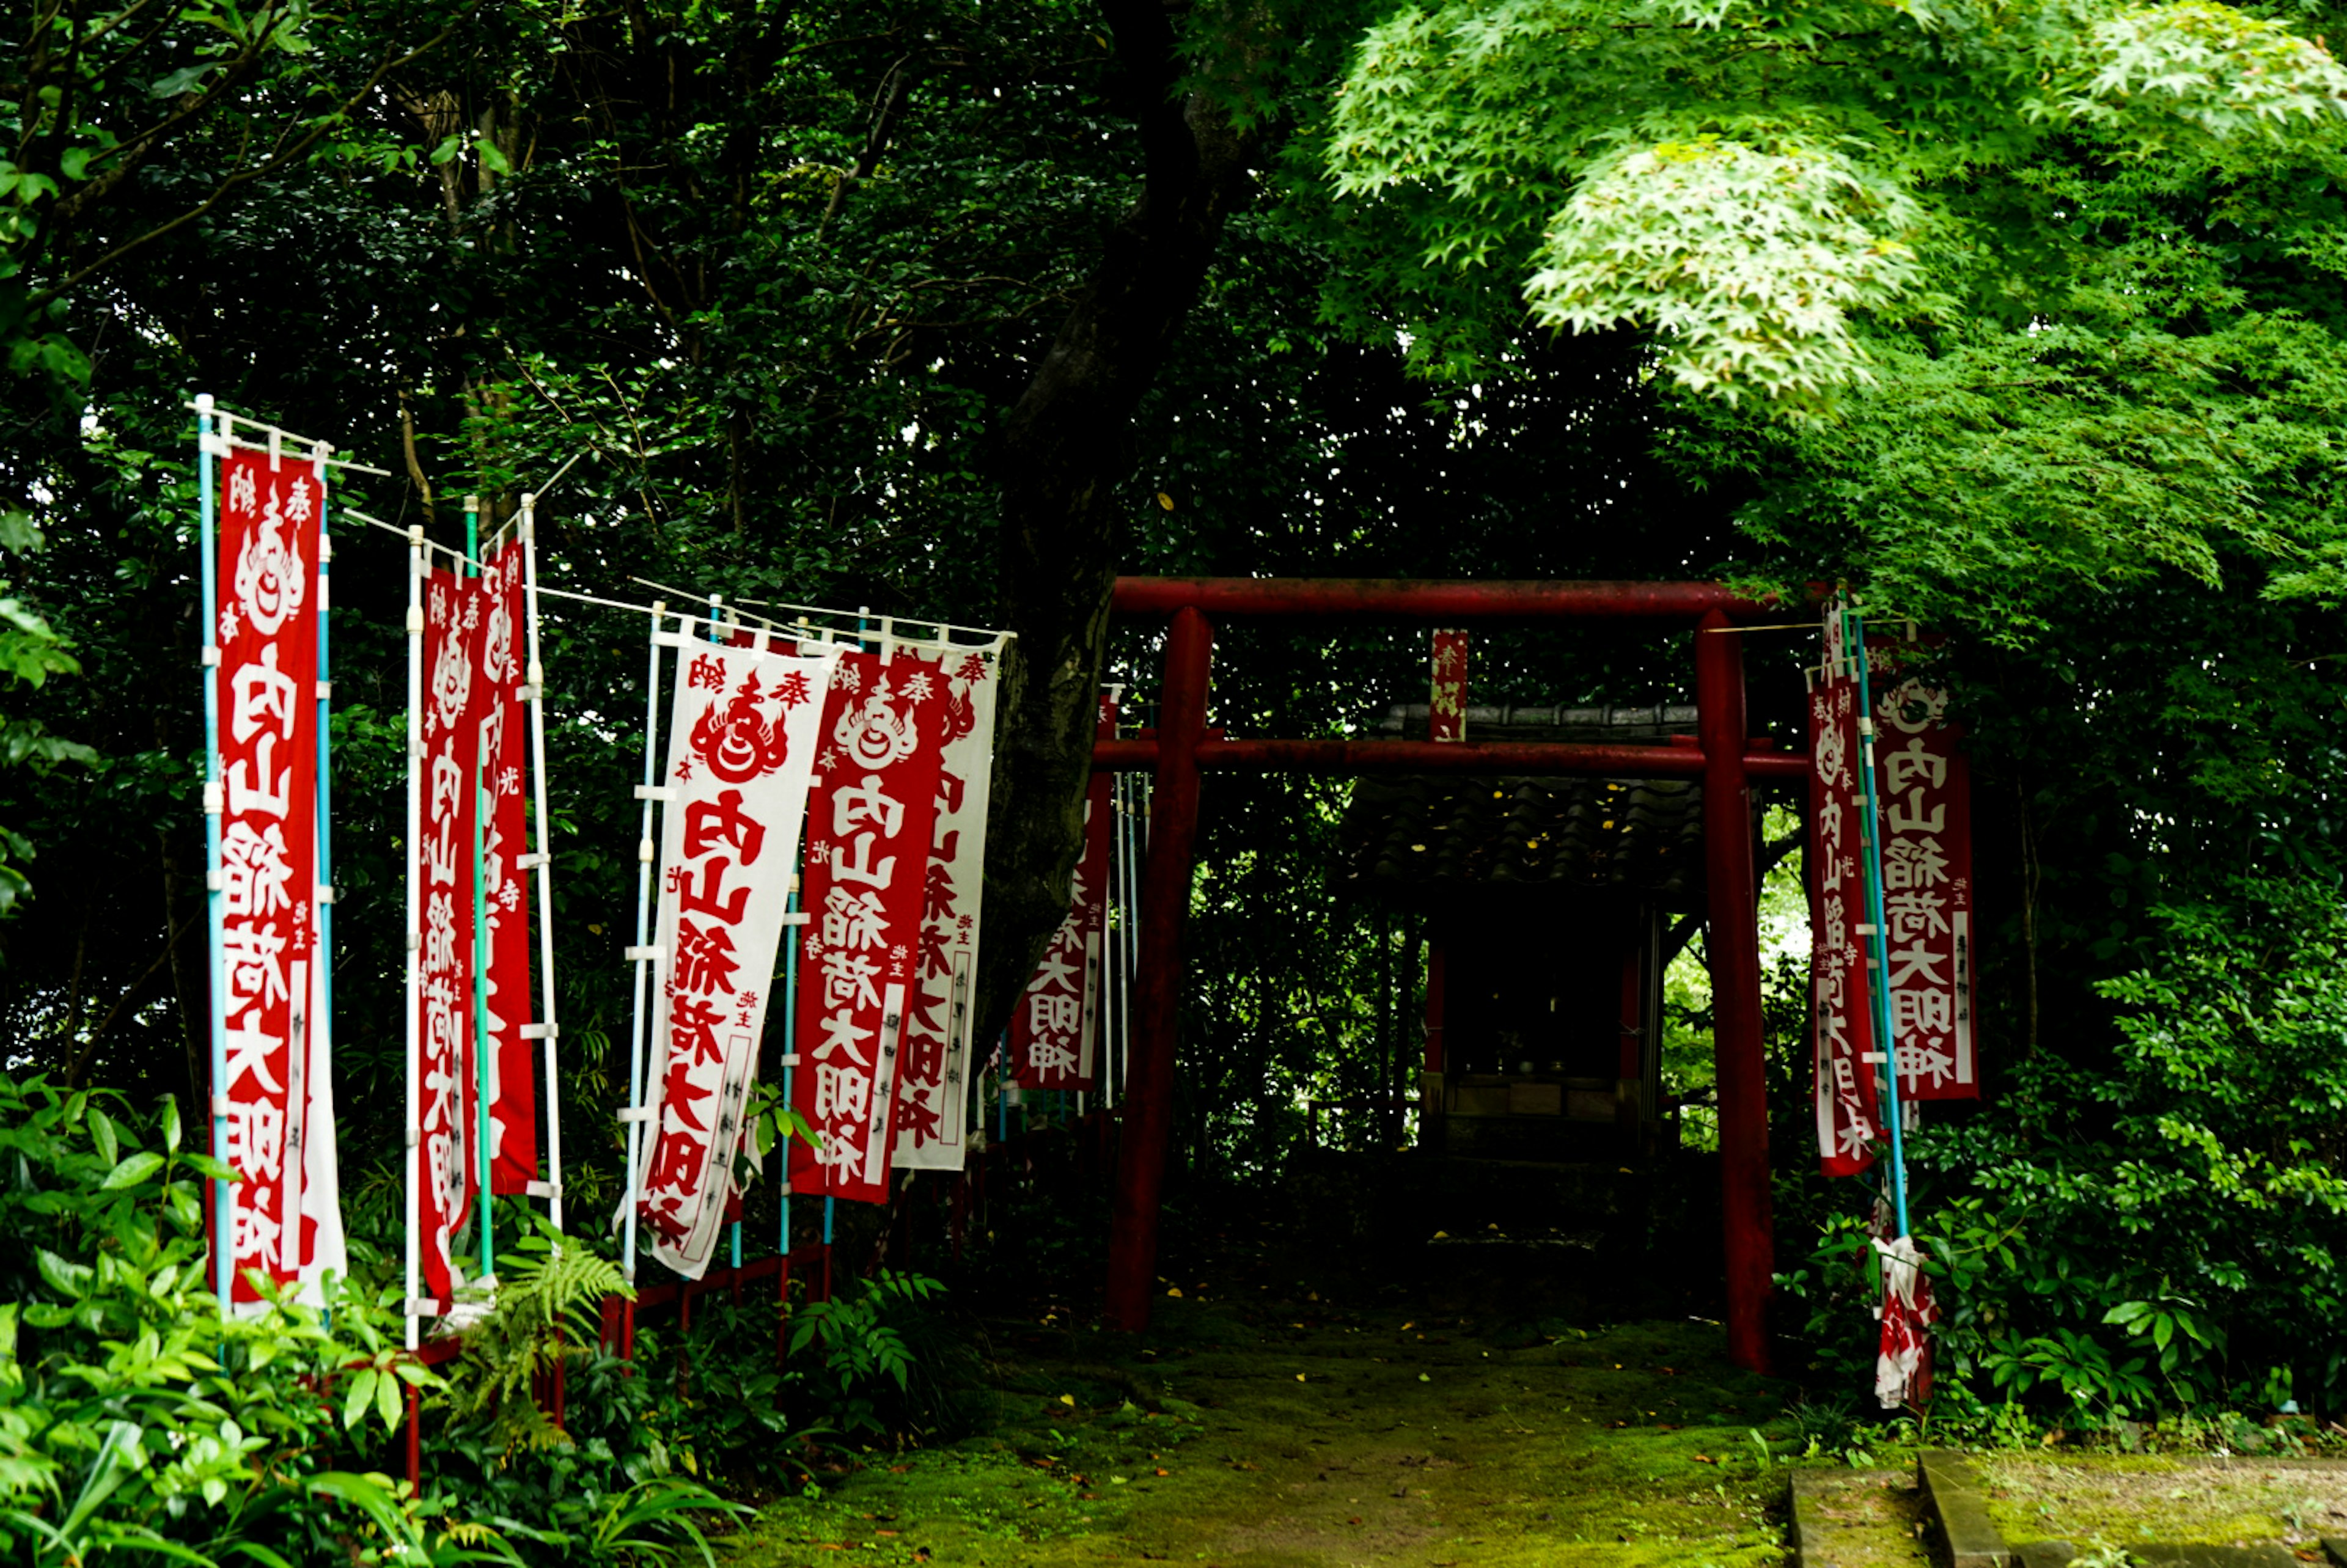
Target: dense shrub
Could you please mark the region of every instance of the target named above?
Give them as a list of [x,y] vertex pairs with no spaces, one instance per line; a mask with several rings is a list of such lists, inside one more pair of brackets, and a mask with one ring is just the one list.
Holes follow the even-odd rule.
[[[2011,1400],[2070,1427],[2101,1428],[2179,1409],[2271,1411],[2292,1401],[2331,1414],[2347,1407],[2347,1344],[2336,1327],[2347,1305],[2347,919],[2335,889],[2314,881],[2244,876],[2201,899],[2157,906],[2150,960],[2096,987],[2114,1009],[2107,1050],[2086,1041],[2014,1062],[2007,1092],[1973,1121],[1928,1128],[1911,1142],[1915,1225],[1935,1261],[1947,1317],[1939,1340],[1942,1411],[1976,1416]],[[1863,1311],[1871,1295],[1862,1215],[1825,1214],[1815,1255],[1785,1280],[1811,1310],[1806,1331],[1837,1380],[1848,1380],[1869,1347]]]
[[[695,1516],[729,1511],[708,1489],[671,1471],[676,1459],[657,1430],[651,1382],[598,1348],[585,1308],[620,1286],[615,1270],[584,1245],[534,1240],[509,1255],[500,1304],[446,1385],[400,1348],[396,1289],[375,1297],[343,1280],[329,1281],[323,1309],[281,1299],[223,1318],[205,1269],[204,1184],[220,1167],[187,1148],[175,1103],[166,1100],[150,1127],[116,1097],[0,1081],[0,1553],[36,1564],[77,1564],[104,1552],[138,1552],[194,1563],[358,1561],[395,1551],[403,1562],[612,1563],[709,1554]],[[405,1419],[406,1389],[424,1389],[446,1410],[427,1422],[425,1494],[368,1467]],[[570,1388],[563,1430],[548,1423],[532,1397],[531,1377],[562,1358]]]
[[349,1469],[367,1426],[398,1419],[406,1386],[430,1381],[425,1371],[397,1355],[385,1333],[396,1313],[337,1284],[325,1312],[283,1301],[223,1319],[204,1273],[203,1183],[218,1167],[186,1148],[176,1106],[168,1101],[150,1129],[113,1097],[0,1079],[0,1546],[20,1561],[76,1563],[99,1552],[137,1549],[185,1561],[296,1562],[395,1544],[426,1551],[418,1514],[384,1477]]

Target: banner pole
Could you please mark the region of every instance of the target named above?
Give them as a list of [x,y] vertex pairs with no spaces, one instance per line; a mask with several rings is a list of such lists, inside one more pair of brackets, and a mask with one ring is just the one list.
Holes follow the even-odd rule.
[[423,594],[426,558],[422,527],[409,528],[409,590],[407,613],[409,758],[405,824],[407,900],[405,917],[405,1024],[406,1046],[405,1153],[405,1345],[411,1352],[417,1348],[423,1307],[420,1298],[421,1225],[420,1027],[422,952],[420,914],[423,895],[420,843],[422,829],[421,767],[425,751],[423,733],[424,696],[423,647],[425,622]]
[[1886,1118],[1890,1133],[1892,1187],[1898,1236],[1910,1235],[1903,1154],[1903,1119],[1899,1097],[1897,1056],[1890,993],[1886,919],[1881,857],[1882,822],[1878,797],[1874,753],[1875,741],[1863,616],[1854,606],[1845,609],[1845,651],[1856,666],[1859,703],[1858,718],[1860,769],[1864,792],[1863,842],[1871,951],[1876,982],[1870,989],[1884,1069]]
[[[225,419],[219,437],[213,432],[213,398],[207,393],[195,398],[199,440],[200,520],[204,735],[202,807],[205,815],[210,1036],[210,1113],[212,1157],[225,1166],[230,1159],[227,1106],[225,943],[225,885],[222,863],[222,821],[225,806],[219,740],[219,674],[221,654],[218,640],[217,497],[213,457],[228,451]],[[230,1314],[232,1292],[234,1200],[231,1182],[217,1178],[212,1184],[213,1276],[222,1318]]]
[[[488,806],[482,789],[481,762],[477,733],[471,782],[474,820],[472,840],[472,1041],[477,1102],[476,1131],[477,1217],[479,1225],[480,1280],[494,1282],[491,1113],[494,1088],[494,1053],[487,1040],[487,973],[490,954],[487,939],[485,818]],[[466,578],[478,579],[483,575],[479,562],[479,496],[466,496]]]
[[[795,1018],[800,929],[786,923],[784,933],[784,1033],[781,1072],[782,1098],[784,1107],[794,1106],[794,1083],[796,1061]],[[791,1249],[791,1205],[790,1152],[786,1140],[782,1150],[782,1170],[779,1186],[780,1214],[778,1246],[786,1261]],[[786,913],[797,913],[800,903],[798,876],[791,876],[786,899]]]
[[[330,1094],[333,1055],[333,908],[334,898],[332,854],[331,707],[332,684],[329,654],[329,581],[332,553],[327,497],[329,446],[320,441],[313,449],[313,475],[318,505],[319,552],[317,573],[315,698],[317,735],[315,800],[315,949],[313,960],[318,981],[318,1005],[310,1025],[313,1046],[305,1083],[321,1085]],[[306,1104],[300,1109],[303,1117],[302,1148],[305,1161],[320,1129],[309,1126]],[[317,1239],[323,1245],[328,1235],[322,1222]],[[303,1192],[313,1191],[304,1171]],[[323,1133],[332,1140],[335,1130],[328,1125]],[[307,1097],[314,1102],[319,1091],[312,1089]],[[304,1267],[314,1263],[314,1257],[303,1256]],[[339,1210],[338,1184],[333,1200]]]
[[[785,923],[783,938],[785,996],[782,1067],[783,1102],[787,1108],[794,1106],[794,1081],[797,1055],[796,1031],[798,961],[805,928]],[[780,1186],[779,1246],[785,1261],[779,1288],[787,1312],[788,1259],[791,1248],[792,1189],[788,1144],[784,1143]],[[801,877],[794,873],[787,885],[786,913],[795,913],[800,909]],[[806,617],[801,617],[790,651],[803,657],[809,629]]]
[[[723,646],[725,640],[719,625],[723,596],[713,592],[707,596],[709,608],[707,633],[710,643]],[[731,1223],[729,1229],[730,1255],[731,1266],[738,1272],[742,1265],[742,1238],[743,1222],[738,1219]]]
[[539,983],[546,1102],[548,1221],[557,1233],[563,1230],[563,1185],[558,1058],[557,998],[554,977],[550,880],[551,835],[548,811],[544,706],[545,672],[542,660],[535,527],[535,493],[521,496],[519,534],[523,552],[528,659],[526,680],[530,715],[535,832],[534,866],[538,922]]
[[654,962],[650,934],[651,887],[655,851],[652,838],[660,677],[660,634],[666,606],[657,600],[652,608],[647,692],[647,712],[640,825],[638,897],[635,945],[631,954],[635,966],[630,1046],[630,1102],[627,1117],[627,1183],[622,1219],[624,1278],[631,1287],[636,1279],[638,1232],[637,1215],[646,1112],[646,1068],[645,1010],[648,966]]

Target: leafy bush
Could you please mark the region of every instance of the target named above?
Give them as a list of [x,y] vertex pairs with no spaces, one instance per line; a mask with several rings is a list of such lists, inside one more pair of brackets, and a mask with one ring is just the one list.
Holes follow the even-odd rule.
[[1942,1337],[1943,1370],[1976,1401],[2030,1400],[2076,1424],[2106,1425],[2162,1408],[2228,1405],[2269,1411],[2293,1399],[2333,1411],[2347,1406],[2347,1352],[2335,1329],[2347,1303],[2347,921],[2333,886],[2241,876],[2208,899],[2168,904],[2153,911],[2164,938],[2151,961],[2097,988],[2117,1008],[2111,1050],[2021,1061],[1999,1116],[1927,1133],[1913,1145],[1921,1165],[1963,1178],[1970,1191],[1918,1211],[1952,1311]]
[[423,1368],[397,1356],[383,1331],[394,1314],[335,1283],[329,1314],[281,1299],[224,1320],[203,1274],[202,1184],[219,1167],[184,1147],[176,1105],[167,1101],[146,1148],[137,1119],[116,1098],[0,1078],[0,1145],[7,1173],[0,1188],[0,1278],[11,1298],[0,1306],[0,1550],[31,1563],[77,1563],[99,1552],[141,1551],[198,1563],[242,1559],[269,1564],[395,1545],[434,1562],[416,1516],[386,1478],[338,1468],[364,1424],[396,1422],[404,1387],[432,1381]]
[[[650,1381],[599,1350],[584,1308],[619,1284],[616,1271],[582,1244],[528,1243],[512,1257],[497,1309],[475,1333],[458,1379],[446,1386],[399,1347],[395,1290],[375,1300],[343,1281],[329,1281],[324,1311],[273,1296],[258,1311],[222,1317],[205,1270],[202,1184],[221,1168],[185,1148],[176,1104],[167,1100],[150,1130],[112,1096],[0,1080],[0,1554],[36,1564],[77,1564],[98,1553],[140,1552],[200,1565],[243,1561],[265,1565],[397,1555],[402,1562],[614,1563],[711,1554],[693,1515],[731,1510],[702,1485],[670,1473],[669,1453],[653,1430]],[[419,1500],[389,1476],[360,1468],[405,1420],[405,1390],[448,1389],[448,1412],[427,1444],[433,1490]],[[530,1397],[532,1378],[560,1355],[572,1379],[566,1430],[552,1428]]]
[[[469,1331],[442,1419],[425,1438],[425,1469],[434,1490],[422,1505],[425,1514],[487,1523],[514,1561],[556,1564],[674,1559],[689,1547],[705,1561],[713,1561],[699,1517],[743,1512],[677,1469],[694,1464],[690,1447],[669,1440],[673,1419],[648,1365],[625,1363],[601,1345],[596,1311],[606,1296],[631,1294],[618,1268],[586,1239],[540,1233],[527,1237],[501,1258],[496,1307]],[[559,1369],[566,1390],[559,1425],[540,1405],[537,1392]]]
[[968,1348],[956,1347],[929,1310],[944,1290],[938,1281],[924,1276],[885,1269],[850,1285],[835,1300],[801,1308],[789,1343],[794,1358],[813,1346],[818,1367],[800,1372],[821,1424],[846,1439],[893,1437],[901,1440],[930,1436],[959,1424],[965,1419],[957,1403],[957,1356],[967,1358]]
[[[774,1304],[753,1307],[716,1294],[695,1300],[691,1328],[676,1337],[679,1350],[669,1412],[680,1443],[702,1472],[759,1486],[795,1481],[805,1473],[799,1453],[802,1443],[831,1436],[833,1429],[805,1409],[804,1378],[797,1368],[786,1368],[778,1358]],[[667,1365],[661,1351],[671,1341],[667,1334],[648,1335],[641,1362],[648,1368]]]

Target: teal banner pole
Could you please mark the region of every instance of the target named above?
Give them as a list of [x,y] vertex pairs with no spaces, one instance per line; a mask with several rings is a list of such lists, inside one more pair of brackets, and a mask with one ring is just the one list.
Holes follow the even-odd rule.
[[[318,979],[316,1016],[310,1024],[313,1047],[305,1084],[316,1074],[325,1074],[324,1085],[330,1092],[333,1055],[333,980],[331,748],[331,671],[329,656],[329,583],[332,551],[328,495],[328,446],[321,443],[313,449],[313,476],[318,499],[319,550],[317,571],[315,701],[317,743],[315,794],[315,876],[316,945],[313,958]],[[323,1129],[308,1125],[306,1106],[289,1108],[304,1117],[302,1148],[305,1161],[314,1138],[335,1135],[331,1122]],[[326,1151],[329,1160],[338,1154],[338,1146]],[[314,1089],[308,1095],[313,1104],[320,1099]],[[322,1225],[319,1240],[325,1242],[326,1233]],[[339,1208],[338,1187],[333,1199]]]
[[1858,691],[1858,744],[1864,804],[1862,843],[1867,881],[1869,945],[1875,980],[1870,989],[1883,1062],[1884,1102],[1891,1145],[1891,1185],[1899,1236],[1910,1235],[1903,1154],[1903,1119],[1899,1097],[1897,1053],[1890,994],[1886,917],[1881,855],[1881,823],[1874,761],[1875,737],[1863,616],[1855,607],[1844,610],[1845,653],[1854,661]]
[[[484,1282],[494,1278],[491,1121],[494,1078],[493,1055],[487,1037],[487,972],[489,956],[487,939],[485,816],[489,806],[481,786],[481,766],[477,733],[471,786],[473,791],[472,881],[472,1006],[477,1104],[477,1217],[479,1227],[480,1273]],[[465,498],[466,577],[477,579],[482,575],[479,561],[479,497],[472,494]]]
[[[222,864],[222,816],[226,806],[219,746],[220,725],[217,540],[218,521],[214,459],[229,451],[226,416],[214,433],[214,401],[209,394],[195,398],[197,411],[204,735],[202,804],[205,818],[210,1077],[209,1088],[212,1157],[225,1166],[230,1162],[226,1057],[227,988],[225,977],[225,886]],[[227,1317],[231,1305],[233,1255],[233,1184],[222,1178],[212,1183],[214,1283],[222,1317]]]

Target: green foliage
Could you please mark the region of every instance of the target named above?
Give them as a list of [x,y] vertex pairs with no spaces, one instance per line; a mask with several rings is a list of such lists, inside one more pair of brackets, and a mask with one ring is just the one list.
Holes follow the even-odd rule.
[[[39,614],[8,593],[9,580],[0,578],[0,692],[12,695],[21,689],[41,687],[52,674],[78,674],[79,667],[66,643]],[[0,712],[0,768],[31,767],[41,772],[66,762],[94,763],[98,759],[92,749],[51,734],[38,719]],[[0,918],[8,917],[31,889],[20,864],[33,858],[34,847],[23,835],[0,823]],[[25,511],[0,511],[0,550],[6,556],[28,556],[42,548],[41,535]]]
[[1369,242],[1418,259],[1403,300],[1419,364],[1466,373],[1504,363],[1515,313],[1491,279],[1519,277],[1534,322],[1578,330],[1635,323],[1655,331],[1657,365],[1686,390],[1814,413],[1875,378],[1866,326],[1870,316],[1958,318],[1973,300],[2045,282],[2025,230],[1999,236],[1993,207],[2027,190],[2027,165],[2068,138],[2106,160],[2160,157],[2169,168],[2237,167],[2284,142],[2302,158],[2335,159],[2347,104],[2347,77],[2322,46],[2278,22],[2207,0],[2130,5],[2064,0],[1999,9],[1922,5],[1644,3],[1624,7],[1572,0],[1450,0],[1406,5],[1368,32],[1335,100],[1325,147],[1338,191],[1356,198]]
[[676,1446],[666,1392],[648,1372],[651,1362],[625,1363],[589,1341],[564,1350],[565,1399],[562,1425],[553,1440],[516,1443],[516,1429],[530,1424],[472,1399],[472,1413],[427,1423],[423,1459],[426,1490],[418,1510],[426,1518],[448,1520],[447,1533],[457,1539],[492,1524],[502,1551],[519,1563],[555,1564],[664,1562],[690,1553],[708,1560],[708,1530],[743,1512],[678,1468],[692,1461],[689,1450]]
[[[2103,1411],[2152,1399],[2326,1395],[2303,1345],[2322,1297],[2332,1123],[2322,1095],[2271,1100],[2264,1143],[2166,1086],[2172,1135],[2133,1108],[2155,1080],[2118,1019],[2207,1020],[2153,907],[2256,911],[2220,875],[2250,865],[2314,888],[2339,873],[2341,528],[2342,224],[2330,9],[2252,14],[2206,5],[1598,6],[1420,5],[1360,39],[1353,8],[1199,9],[1184,25],[1197,75],[1263,138],[1265,192],[1234,226],[1134,431],[1119,551],[1130,570],[1450,577],[1851,579],[1882,609],[1944,627],[1977,768],[1986,1105],[1926,1134],[1920,1196],[1956,1307],[1950,1398]],[[583,449],[539,513],[548,581],[598,592],[641,576],[703,591],[989,618],[994,434],[1140,181],[1115,52],[1068,5],[656,5],[640,15],[528,3],[486,7],[345,114],[365,74],[434,37],[450,7],[359,5],[293,47],[283,8],[219,21],[201,5],[39,66],[71,81],[11,192],[0,325],[36,369],[6,384],[11,549],[48,539],[4,588],[5,669],[83,678],[8,681],[9,860],[42,846],[42,920],[8,923],[5,1027],[22,1062],[123,1085],[200,1093],[201,887],[189,390],[299,424],[402,477],[337,479],[336,500],[452,536],[451,496],[479,489],[499,513]],[[1386,1096],[1409,1082],[1426,931],[1337,876],[1338,784],[1220,777],[1203,826],[1175,1143],[1198,1172],[1280,1173],[1305,1132],[1300,1099]],[[821,1375],[788,1384],[754,1322],[705,1331],[742,1342],[681,1397],[562,1335],[571,1411],[556,1443],[512,1397],[546,1361],[553,1308],[521,1295],[481,1352],[504,1396],[430,1422],[436,1519],[529,1521],[548,1557],[629,1532],[630,1498],[824,1422],[847,1439],[927,1430],[922,1381],[946,1367],[907,1303],[849,1302],[796,1325]],[[337,1093],[354,1232],[393,1237],[398,1189],[404,657],[399,548],[336,519]],[[602,1128],[622,1091],[641,626],[567,605],[546,624],[565,1120]],[[1239,733],[1347,735],[1424,690],[1417,634],[1218,628],[1214,722]],[[1478,639],[1479,700],[1683,701],[1684,648],[1581,632]],[[1802,1262],[1804,1225],[1838,1248],[1860,1193],[1813,1194],[1799,1177],[1799,1051],[1771,1058],[1786,1250],[1832,1356],[1860,1354],[1869,1278],[1854,1254]],[[320,1407],[346,1449],[403,1391],[397,1355],[345,1342],[362,1365]],[[1800,638],[1751,640],[1757,722],[1797,734]],[[574,1213],[615,1202],[618,1140],[585,1137],[563,1173]],[[1323,1119],[1327,1141],[1367,1148],[1401,1130],[1365,1115]],[[1127,682],[1153,686],[1153,633],[1134,628],[1116,650]],[[1699,1093],[1709,1044],[1681,1030],[1673,1065]],[[2132,1003],[2094,986],[2134,973],[2179,987]],[[2151,1243],[2115,1229],[2119,1196],[2162,1218]],[[1835,418],[1777,421],[1743,387]],[[1432,398],[1404,365],[1464,371]],[[2215,1276],[2273,1283],[2271,1313]],[[118,10],[58,13],[86,35]]]
[[600,1337],[600,1308],[606,1296],[634,1297],[619,1267],[584,1242],[565,1243],[549,1230],[538,1228],[500,1256],[494,1307],[466,1333],[463,1374],[451,1384],[448,1407],[455,1421],[485,1423],[504,1453],[568,1445],[574,1440],[550,1419],[538,1402],[538,1385],[559,1366],[585,1363]]
[[[2347,1358],[2328,1327],[2347,1302],[2347,1193],[2335,1125],[2347,1082],[2335,1044],[2347,1026],[2347,989],[2338,965],[2347,932],[2335,886],[2253,877],[2234,881],[2220,897],[2153,910],[2163,938],[2146,965],[2098,987],[2118,1007],[2118,1048],[2101,1064],[2029,1062],[2018,1075],[2024,1102],[2012,1126],[1922,1139],[1922,1160],[1964,1172],[1966,1191],[1938,1206],[1927,1235],[1955,1310],[1942,1341],[1952,1370],[1984,1399],[2054,1399],[2059,1414],[2096,1426],[2170,1407],[2273,1409],[2293,1396],[2334,1409],[2347,1395]],[[2084,1099],[2101,1112],[2085,1125],[2063,1109]],[[2091,1075],[2066,1087],[2055,1075]]]
[[[804,1362],[787,1368],[779,1354],[773,1305],[740,1306],[723,1295],[696,1299],[690,1330],[678,1335],[677,1372],[670,1409],[678,1440],[689,1450],[699,1473],[767,1488],[806,1469],[805,1444],[832,1434],[820,1417],[805,1410]],[[660,1351],[669,1341],[666,1334],[656,1336],[642,1358],[648,1367],[666,1364]]]
[[0,1144],[10,1173],[0,1197],[0,1269],[10,1300],[0,1306],[0,1538],[23,1562],[69,1564],[100,1553],[144,1553],[185,1562],[278,1564],[366,1538],[447,1562],[386,1478],[343,1468],[361,1425],[378,1416],[386,1434],[399,1419],[398,1401],[342,1398],[337,1382],[372,1378],[396,1389],[436,1381],[389,1347],[390,1307],[335,1285],[328,1311],[271,1296],[258,1310],[222,1317],[203,1269],[202,1188],[215,1163],[185,1149],[174,1106],[149,1128],[113,1095],[62,1092],[43,1081],[0,1079]]
[[928,1276],[882,1268],[835,1299],[800,1308],[789,1342],[794,1355],[814,1348],[819,1367],[806,1375],[828,1428],[850,1438],[887,1435],[908,1412],[917,1359],[907,1338],[909,1321],[943,1289],[938,1282]]

